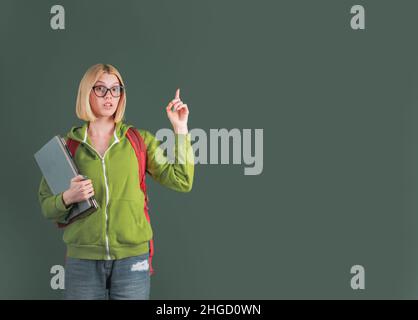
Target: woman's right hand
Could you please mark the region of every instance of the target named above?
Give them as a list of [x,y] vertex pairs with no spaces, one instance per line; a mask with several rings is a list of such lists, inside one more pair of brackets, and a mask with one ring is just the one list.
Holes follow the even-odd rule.
[[94,191],[91,179],[84,180],[84,176],[78,175],[71,179],[70,186],[68,190],[63,193],[63,199],[64,203],[67,207],[74,203],[80,202],[88,199],[94,195]]

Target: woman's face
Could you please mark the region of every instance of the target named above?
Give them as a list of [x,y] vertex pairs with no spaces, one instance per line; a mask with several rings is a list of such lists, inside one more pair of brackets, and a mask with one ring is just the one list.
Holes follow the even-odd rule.
[[[116,112],[120,98],[122,94],[121,90],[119,90],[120,83],[117,77],[113,74],[104,73],[96,82],[93,87],[90,93],[89,100],[93,113],[94,112],[95,116],[99,118],[104,117],[111,117]],[[106,93],[103,97],[104,91]]]

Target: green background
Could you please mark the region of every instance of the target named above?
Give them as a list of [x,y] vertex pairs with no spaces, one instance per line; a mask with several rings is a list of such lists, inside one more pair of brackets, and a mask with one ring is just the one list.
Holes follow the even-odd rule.
[[[41,174],[32,155],[55,134],[65,134],[72,126],[82,123],[75,115],[75,102],[79,81],[88,67],[96,63],[111,63],[120,70],[127,86],[126,121],[155,133],[159,128],[171,128],[164,108],[180,86],[182,99],[190,108],[189,128],[264,129],[264,170],[260,176],[244,176],[244,165],[196,165],[193,190],[187,194],[172,192],[149,179],[151,219],[155,235],[156,254],[154,260],[156,272],[151,281],[151,299],[273,299],[302,298],[318,299],[418,298],[418,170],[418,112],[418,46],[416,38],[418,1],[324,1],[219,1],[9,1],[0,3],[1,182],[0,187],[0,299],[60,299],[63,291],[50,289],[50,266],[64,263],[65,250],[61,232],[42,216],[37,196]],[[362,3],[366,10],[366,30],[356,32],[350,28],[350,7]],[[50,29],[50,7],[55,4],[63,4],[66,14],[66,30]],[[366,273],[366,290],[352,290],[350,268],[356,264],[364,266]]]

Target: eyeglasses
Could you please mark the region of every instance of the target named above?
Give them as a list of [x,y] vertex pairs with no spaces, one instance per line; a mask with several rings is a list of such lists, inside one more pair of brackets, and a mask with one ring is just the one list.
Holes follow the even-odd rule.
[[122,86],[114,86],[110,88],[108,88],[104,86],[98,85],[100,86],[93,86],[92,88],[94,92],[97,97],[102,97],[106,96],[107,92],[110,91],[111,95],[114,97],[119,97],[125,88]]

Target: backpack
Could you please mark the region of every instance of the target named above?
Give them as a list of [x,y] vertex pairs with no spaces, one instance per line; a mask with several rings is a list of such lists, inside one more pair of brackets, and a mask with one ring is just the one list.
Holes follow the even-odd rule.
[[[148,205],[149,199],[146,190],[146,184],[145,180],[146,176],[146,162],[147,153],[146,146],[143,139],[139,133],[134,127],[131,127],[127,130],[126,135],[134,150],[138,161],[139,175],[140,179],[139,186],[143,192],[145,197],[144,208],[144,213],[149,224],[150,222],[150,218],[148,213],[149,209]],[[73,159],[80,142],[69,138],[66,143]],[[150,273],[151,275],[155,272],[152,266],[152,260],[154,253],[154,244],[152,238],[149,243],[149,259]],[[56,223],[59,228],[63,228],[69,224]]]

